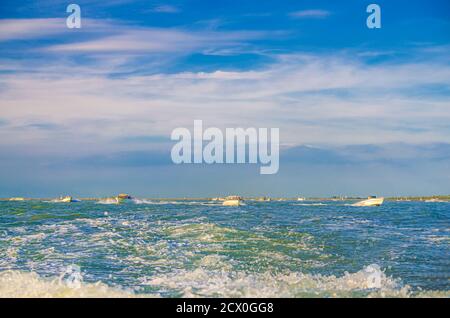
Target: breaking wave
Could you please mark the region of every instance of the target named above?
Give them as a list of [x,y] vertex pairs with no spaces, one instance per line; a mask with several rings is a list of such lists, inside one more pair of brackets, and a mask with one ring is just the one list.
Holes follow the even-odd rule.
[[45,298],[53,298],[68,297],[81,298],[88,297],[92,298],[117,297],[125,298],[137,296],[132,292],[110,287],[105,284],[100,282],[94,283],[83,283],[81,274],[74,272],[66,272],[59,277],[51,279],[47,279],[40,277],[36,272],[25,272],[9,270],[0,272],[0,297],[30,298],[34,297]]
[[410,297],[450,297],[450,291],[428,291],[412,292],[409,286],[403,286],[400,281],[388,276],[375,264],[370,265],[355,273],[344,273],[341,277],[306,274],[295,272],[276,274],[268,272],[260,273],[246,273],[242,271],[231,271],[219,256],[206,256],[195,270],[180,270],[170,273],[142,279],[142,285],[147,285],[160,291],[153,294],[142,294],[129,290],[111,287],[101,282],[93,283],[83,282],[78,266],[69,266],[63,274],[58,277],[49,279],[41,277],[36,273],[16,271],[11,270],[0,272],[0,297],[18,297],[22,298],[33,297],[47,298],[52,297],[90,297],[94,298],[105,297],[115,298],[144,297],[159,297],[168,291],[176,291],[180,297],[247,297],[251,298],[262,297]]
[[402,286],[399,281],[387,276],[377,264],[372,264],[355,273],[346,273],[340,277],[305,274],[296,272],[292,272],[280,274],[274,274],[269,272],[261,273],[229,272],[220,270],[211,270],[204,267],[189,271],[183,270],[153,278],[145,283],[149,285],[178,290],[182,297],[309,297],[407,297],[412,295],[408,286]]
[[96,202],[99,204],[116,204],[118,203],[116,199],[114,198],[105,198],[107,199],[102,199]]

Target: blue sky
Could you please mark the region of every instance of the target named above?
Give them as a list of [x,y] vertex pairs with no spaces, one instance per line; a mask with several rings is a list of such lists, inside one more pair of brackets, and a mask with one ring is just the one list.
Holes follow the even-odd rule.
[[[2,1],[0,5],[0,190],[0,196],[52,196],[67,193],[81,196],[104,195],[123,191],[142,196],[213,196],[231,193],[250,195],[380,195],[450,193],[450,66],[450,5],[448,1],[377,1],[381,8],[382,29],[370,30],[365,26],[367,1],[244,1],[161,1],[74,1],[81,6],[82,29],[67,29],[65,22],[67,1]],[[194,119],[202,119],[207,127],[280,127],[281,149],[280,173],[273,176],[260,176],[258,167],[250,165],[175,166],[170,161],[170,132],[177,127],[191,128]]]

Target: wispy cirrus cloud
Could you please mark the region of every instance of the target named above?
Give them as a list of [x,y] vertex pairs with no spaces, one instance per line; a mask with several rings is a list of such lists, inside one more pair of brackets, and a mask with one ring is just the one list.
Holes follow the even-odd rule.
[[[242,50],[248,42],[263,39],[279,36],[281,32],[260,30],[256,31],[239,30],[231,31],[219,31],[208,28],[204,30],[191,30],[187,28],[165,28],[134,26],[124,21],[83,19],[83,27],[76,31],[67,28],[65,19],[54,18],[46,19],[0,19],[0,41],[8,41],[34,39],[43,40],[34,44],[32,51],[71,53],[114,53],[127,54],[125,52],[152,53],[187,52],[208,50],[212,51],[225,49]],[[53,44],[49,45],[45,40],[51,38]],[[9,49],[14,51],[14,46]]]
[[54,41],[63,40],[67,40],[74,36],[75,32],[78,32],[78,35],[82,35],[87,36],[95,34],[100,35],[114,30],[114,27],[119,28],[125,24],[117,21],[112,21],[107,19],[101,20],[87,18],[83,18],[83,28],[75,30],[67,28],[66,19],[60,18],[33,18],[25,19],[0,19],[0,41],[10,41],[19,40],[40,39],[45,40],[50,38]]
[[312,9],[308,10],[303,10],[292,12],[289,13],[289,16],[293,18],[303,19],[310,18],[316,18],[314,19],[321,18],[325,18],[331,15],[331,12],[326,10],[316,9]]
[[192,50],[199,50],[209,48],[221,48],[229,46],[240,46],[244,41],[260,39],[266,37],[268,33],[263,31],[191,31],[179,29],[143,28],[130,29],[125,27],[120,31],[116,31],[114,35],[106,35],[92,40],[61,44],[46,47],[45,50],[56,52],[152,52],[156,53],[177,52],[192,52]]
[[172,14],[181,12],[180,8],[172,5],[160,5],[155,7],[151,10],[151,11],[159,13],[168,13]]
[[65,19],[57,18],[48,18],[46,19],[0,19],[0,41],[17,40],[46,37],[61,33],[67,30]]
[[[49,73],[61,71],[66,67],[76,64],[78,68],[82,70],[91,69],[90,73],[102,73],[116,71],[120,72],[129,64],[140,65],[141,70],[145,66],[154,73],[164,66],[173,65],[174,61],[190,54],[218,55],[261,54],[252,44],[266,39],[280,37],[280,31],[248,30],[215,30],[205,26],[201,29],[196,23],[190,29],[188,25],[184,27],[161,28],[146,26],[137,26],[127,21],[109,20],[83,19],[83,27],[76,30],[68,29],[64,19],[56,18],[48,19],[18,19],[0,20],[0,41],[17,41],[6,48],[6,53],[0,61],[0,69],[10,72],[31,70],[44,64]],[[23,60],[17,60],[13,57],[23,51],[25,47],[29,53],[30,58]],[[29,42],[24,40],[34,39],[31,48]],[[83,57],[83,63],[79,63],[79,57]],[[62,63],[55,68],[58,60]],[[90,67],[95,64],[95,68]]]

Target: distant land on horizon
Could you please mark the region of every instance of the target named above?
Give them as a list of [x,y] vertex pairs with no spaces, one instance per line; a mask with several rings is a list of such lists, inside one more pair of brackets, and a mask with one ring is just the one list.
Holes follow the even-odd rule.
[[[394,196],[384,197],[387,201],[400,200],[398,201],[406,200],[417,201],[421,201],[433,199],[450,200],[450,194],[448,195],[414,196]],[[172,200],[176,201],[191,200],[211,200],[214,198],[221,198],[224,196],[210,197],[147,197],[140,197],[137,199],[151,200]],[[368,197],[356,196],[343,196],[341,197],[301,197],[307,200],[313,201],[330,200],[339,201],[364,199]],[[257,200],[263,198],[268,198],[274,201],[280,200],[287,201],[295,201],[300,197],[282,197],[260,196],[249,196],[247,197],[243,197],[244,200]],[[99,200],[110,196],[104,196],[102,197],[76,197],[76,199],[83,201],[90,201]],[[54,197],[22,197],[26,200],[49,200],[54,199]],[[1,197],[0,201],[7,201],[10,199],[16,197]]]

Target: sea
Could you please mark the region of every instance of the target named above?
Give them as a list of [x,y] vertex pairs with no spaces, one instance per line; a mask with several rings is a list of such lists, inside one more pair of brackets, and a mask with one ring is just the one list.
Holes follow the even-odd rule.
[[16,202],[0,201],[0,297],[450,297],[450,202],[401,202],[387,201],[380,207],[353,207],[350,201],[276,201],[266,202],[246,201],[245,205],[237,207],[222,206],[220,202],[196,200],[174,201],[136,199],[120,205],[99,201],[85,201],[70,203],[60,203],[38,200]]

